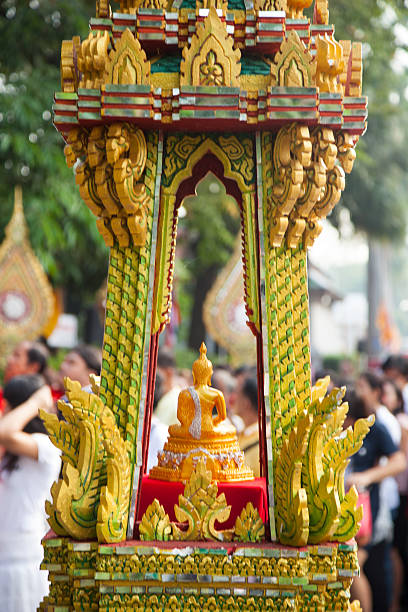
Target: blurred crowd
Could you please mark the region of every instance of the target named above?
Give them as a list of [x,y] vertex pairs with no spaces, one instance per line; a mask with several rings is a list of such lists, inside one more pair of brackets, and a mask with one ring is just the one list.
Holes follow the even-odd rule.
[[39,409],[52,413],[57,413],[56,400],[64,394],[63,379],[66,375],[80,382],[82,386],[89,385],[90,373],[99,374],[101,362],[100,352],[93,347],[82,345],[75,348],[66,355],[57,373],[48,368],[48,350],[42,343],[24,341],[19,344],[8,358],[4,372],[3,387],[0,394],[0,486],[0,611],[5,612],[34,612],[49,590],[47,571],[39,571],[43,555],[41,541],[48,531],[45,510],[45,501],[50,498],[50,488],[59,477],[61,466],[59,451],[51,443],[39,414]]
[[[397,612],[408,611],[408,365],[408,358],[401,356],[391,356],[377,369],[359,373],[354,372],[351,361],[342,364],[339,372],[322,370],[314,374],[314,381],[329,375],[331,380],[329,388],[347,386],[345,399],[350,407],[344,428],[351,426],[359,419],[375,415],[375,422],[366,437],[361,448],[352,458],[346,470],[346,489],[355,484],[361,498],[365,497],[364,510],[369,526],[364,520],[364,526],[357,538],[359,546],[360,577],[354,580],[351,599],[359,599],[364,612]],[[258,389],[256,368],[242,367],[233,371],[228,365],[214,366],[212,385],[224,393],[228,417],[236,428],[241,448],[245,454],[246,463],[252,468],[256,477],[260,476],[258,418]],[[167,427],[177,421],[177,400],[180,389],[192,385],[191,372],[178,370],[172,353],[165,349],[159,351],[148,469],[155,464],[157,455],[167,438]]]
[[[39,570],[42,554],[40,543],[47,531],[44,504],[52,484],[58,477],[61,467],[59,454],[48,438],[38,412],[39,408],[57,413],[56,401],[64,394],[63,378],[67,376],[89,389],[89,374],[100,374],[101,352],[92,346],[80,345],[66,355],[57,373],[48,367],[48,355],[46,347],[40,343],[24,342],[17,346],[7,362],[0,398],[0,458],[0,610],[7,612],[22,612],[34,610],[48,590],[46,573]],[[346,471],[346,487],[355,485],[364,503],[367,520],[358,536],[361,576],[355,579],[352,588],[352,599],[359,599],[365,612],[395,612],[408,610],[408,468],[408,359],[402,356],[391,356],[376,370],[355,374],[350,367],[338,372],[315,372],[315,380],[330,374],[331,387],[348,386],[345,400],[350,405],[345,428],[360,419],[374,414],[376,418],[361,448],[351,460]],[[229,421],[234,425],[247,463],[253,470],[256,477],[260,475],[258,415],[258,389],[256,368],[243,367],[234,370],[227,365],[216,365],[212,377],[212,386],[224,393]],[[156,464],[157,454],[163,447],[168,435],[168,426],[177,422],[177,402],[180,391],[193,384],[190,370],[179,370],[171,350],[161,348],[158,355],[157,370],[147,470]]]

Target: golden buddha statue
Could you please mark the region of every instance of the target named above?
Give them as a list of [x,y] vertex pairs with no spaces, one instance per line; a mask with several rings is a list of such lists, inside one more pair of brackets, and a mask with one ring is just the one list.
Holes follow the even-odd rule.
[[[225,400],[222,392],[211,387],[211,377],[213,373],[212,363],[208,360],[206,347],[203,342],[200,349],[200,357],[194,363],[192,369],[194,386],[185,389],[179,394],[177,412],[178,424],[169,426],[169,436],[163,450],[158,453],[158,464],[148,474],[152,478],[170,481],[187,481],[199,460],[205,459],[207,470],[211,470],[213,479],[220,482],[249,480],[254,478],[253,472],[244,464],[244,454],[240,449],[235,428],[227,420]],[[213,416],[214,407],[218,415]]]

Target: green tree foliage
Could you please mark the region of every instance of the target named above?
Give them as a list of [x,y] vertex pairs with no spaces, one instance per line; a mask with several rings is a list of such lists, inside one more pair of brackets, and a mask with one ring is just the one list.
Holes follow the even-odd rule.
[[94,218],[80,199],[72,170],[67,168],[63,153],[63,139],[53,126],[51,112],[54,91],[61,89],[59,70],[61,42],[77,34],[87,37],[89,17],[94,13],[94,3],[77,0],[0,0],[0,241],[4,235],[4,229],[12,213],[14,185],[21,184],[23,188],[23,199],[33,247],[55,286],[64,286],[69,295],[80,301],[90,298],[103,281],[107,267],[107,250],[96,229]]
[[[101,283],[106,271],[107,251],[97,231],[92,216],[81,201],[71,171],[66,167],[62,152],[63,145],[61,137],[52,126],[51,111],[53,92],[59,89],[59,65],[61,41],[79,33],[83,39],[87,34],[89,17],[94,14],[94,2],[82,0],[0,0],[0,241],[11,214],[14,184],[19,183],[23,185],[26,210],[33,246],[55,285],[65,286],[70,293],[82,298],[89,297]],[[408,126],[405,92],[408,12],[405,0],[354,0],[330,0],[330,21],[336,24],[336,39],[350,39],[364,43],[364,93],[369,96],[369,116],[368,131],[358,146],[358,158],[353,173],[348,178],[342,205],[349,208],[354,226],[374,236],[390,236],[394,239],[404,235],[408,163],[405,148],[404,133]],[[206,220],[199,211],[191,215],[191,231],[193,236],[198,232],[203,237],[194,246],[194,262],[202,261],[220,268],[231,249],[226,238],[230,230],[227,224],[218,236],[222,248],[205,247],[205,236],[209,236],[209,245],[214,244],[212,223],[222,228],[217,206]]]
[[217,274],[227,263],[232,253],[236,236],[239,230],[239,210],[238,205],[234,199],[226,194],[225,188],[211,172],[197,186],[197,196],[187,198],[184,203],[186,216],[181,224],[178,242],[179,247],[178,252],[183,260],[184,268],[180,282],[180,290],[193,298],[187,300],[181,295],[179,299],[180,305],[184,307],[182,312],[190,322],[188,333],[188,344],[191,348],[198,349],[205,336],[205,330],[202,318],[202,308],[205,297],[215,281]]
[[335,23],[336,40],[347,39],[363,43],[363,93],[369,97],[368,130],[357,146],[357,158],[352,174],[346,178],[346,188],[339,208],[334,209],[334,222],[343,205],[349,209],[352,222],[357,229],[362,230],[372,237],[394,240],[401,239],[405,234],[407,203],[407,181],[408,161],[404,134],[408,128],[408,106],[406,97],[408,57],[408,3],[403,0],[373,0],[368,3],[363,0],[338,0],[330,2],[330,22]]

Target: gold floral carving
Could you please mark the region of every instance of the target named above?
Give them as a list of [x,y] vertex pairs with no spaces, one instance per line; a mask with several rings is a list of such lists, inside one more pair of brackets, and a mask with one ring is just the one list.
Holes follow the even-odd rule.
[[157,499],[154,499],[152,503],[151,502],[142,518],[139,528],[140,539],[142,540],[155,541],[153,540],[162,541],[167,541],[171,539],[172,526],[170,522],[169,518],[164,509]]
[[88,136],[86,154],[86,161],[76,167],[76,173],[75,177],[76,183],[79,187],[80,195],[88,207],[95,216],[99,217],[104,214],[104,207],[103,202],[99,196],[95,180],[95,168],[103,162],[105,157],[105,137],[106,129],[103,125],[92,128]]
[[147,158],[147,146],[143,132],[134,126],[126,124],[113,124],[109,129],[106,142],[108,162],[112,164],[115,187],[120,201],[127,215],[127,227],[132,237],[135,246],[141,246],[145,243],[147,228],[147,213],[150,203],[150,198],[147,193],[144,183],[138,182],[144,171]]
[[231,507],[227,505],[224,493],[218,496],[218,488],[216,483],[212,483],[212,473],[206,469],[205,460],[200,460],[184,490],[184,495],[179,494],[179,502],[174,508],[177,521],[181,523],[187,522],[186,529],[182,524],[181,529],[173,523],[173,538],[179,540],[212,540],[225,541],[231,539],[232,534],[226,530],[218,531],[215,526],[216,521],[221,524],[229,518]]
[[342,93],[342,87],[339,78],[344,72],[345,66],[342,46],[334,39],[333,35],[324,34],[316,36],[316,85],[319,89],[320,93]]
[[[281,128],[276,138],[273,151],[273,182],[271,200],[268,204],[270,223],[269,232],[272,246],[280,246],[288,228],[290,214],[301,192],[304,175],[304,168],[308,168],[311,163],[312,146],[308,127],[297,124],[293,124],[288,127]],[[304,221],[300,218],[297,231],[300,235],[304,228]]]
[[61,54],[60,70],[61,78],[61,88],[63,92],[72,93],[76,92],[79,84],[79,72],[76,64],[78,55],[80,50],[80,37],[76,36],[70,41],[62,41]]
[[277,53],[271,66],[272,84],[277,86],[292,87],[310,87],[313,83],[315,67],[312,56],[300,38],[296,31],[291,30],[288,36],[282,43],[279,52]]
[[262,540],[265,534],[265,528],[258,511],[249,501],[248,503],[236,520],[234,531],[235,538],[233,539],[244,542],[257,542]]
[[129,84],[150,84],[150,62],[147,61],[146,55],[139,42],[133,35],[131,31],[127,28],[123,33],[115,49],[111,52],[109,57],[108,74],[107,83],[120,84],[124,85]]
[[329,128],[318,128],[314,129],[311,135],[312,145],[312,161],[310,167],[305,171],[302,192],[298,200],[290,220],[290,227],[288,231],[288,246],[296,247],[301,237],[295,236],[291,236],[290,229],[299,221],[299,217],[304,220],[302,231],[302,236],[306,228],[306,235],[308,235],[309,227],[315,228],[315,233],[320,232],[322,228],[319,219],[319,215],[314,211],[317,204],[322,198],[325,192],[327,180],[327,173],[333,171],[336,160],[337,150],[333,133]]
[[198,26],[196,34],[192,38],[190,46],[183,49],[183,58],[180,68],[180,86],[216,86],[239,87],[240,63],[241,54],[239,49],[233,49],[233,39],[227,33],[226,25],[218,15],[216,10],[213,6],[203,23]]
[[39,411],[52,442],[62,451],[62,478],[51,487],[52,502],[46,502],[46,509],[50,526],[58,535],[69,535],[76,539],[98,539],[106,542],[123,540],[126,533],[130,487],[130,466],[124,442],[120,436],[113,413],[96,394],[84,392],[79,384],[68,379],[64,380],[69,403],[61,401],[58,404],[65,420],[61,421],[54,415]]
[[82,42],[78,57],[78,67],[82,75],[79,87],[89,89],[100,88],[106,79],[106,73],[108,61],[108,51],[110,40],[108,32],[93,32],[91,31],[87,39]]
[[287,0],[287,16],[291,19],[303,19],[303,10],[311,6],[313,0]]

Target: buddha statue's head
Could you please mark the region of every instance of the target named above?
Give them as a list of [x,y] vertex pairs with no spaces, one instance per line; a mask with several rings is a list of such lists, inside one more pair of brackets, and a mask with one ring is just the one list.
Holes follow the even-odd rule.
[[204,384],[211,385],[211,377],[213,373],[213,367],[211,361],[206,357],[207,350],[206,346],[203,342],[200,348],[200,356],[194,363],[192,367],[192,371],[194,384]]

